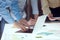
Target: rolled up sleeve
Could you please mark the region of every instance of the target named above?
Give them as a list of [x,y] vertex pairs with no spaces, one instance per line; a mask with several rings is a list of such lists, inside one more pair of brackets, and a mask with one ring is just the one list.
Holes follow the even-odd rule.
[[48,1],[46,0],[41,0],[42,7],[43,13],[43,14],[47,15],[46,14],[52,13],[51,12],[49,8]]
[[13,2],[12,0],[11,9],[12,13],[15,15],[16,19],[16,21],[18,21],[22,19],[23,14],[20,9],[18,5],[18,0],[14,0]]

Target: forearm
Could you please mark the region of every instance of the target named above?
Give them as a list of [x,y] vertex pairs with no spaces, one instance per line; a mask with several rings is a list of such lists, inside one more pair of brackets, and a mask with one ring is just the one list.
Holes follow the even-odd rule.
[[32,10],[33,10],[33,14],[39,14],[38,9],[38,0],[31,0]]

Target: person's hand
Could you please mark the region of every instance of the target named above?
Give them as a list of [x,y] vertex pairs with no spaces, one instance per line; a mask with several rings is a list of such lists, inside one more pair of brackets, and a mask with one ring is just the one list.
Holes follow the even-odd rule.
[[28,27],[29,29],[29,25],[25,19],[21,19],[20,21],[14,23],[14,24],[17,28],[21,28],[21,31],[26,31],[29,30],[25,27]]
[[49,15],[48,13],[48,17],[50,21],[53,21],[57,19],[52,16],[54,15],[50,13]]
[[32,19],[32,17],[28,22],[28,24],[34,26],[37,20],[36,19]]
[[25,26],[29,26],[28,21],[24,19],[22,19],[17,23],[19,23]]
[[37,20],[38,16],[38,14],[34,14],[34,19]]
[[38,14],[34,14],[34,19],[31,18],[28,22],[29,25],[35,25],[38,17]]
[[56,17],[57,20],[60,20],[60,17]]

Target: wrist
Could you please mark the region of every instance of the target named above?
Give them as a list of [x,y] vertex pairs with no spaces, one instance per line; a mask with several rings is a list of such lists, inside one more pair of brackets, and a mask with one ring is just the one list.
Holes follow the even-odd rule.
[[34,17],[36,20],[38,18],[38,14],[35,14]]

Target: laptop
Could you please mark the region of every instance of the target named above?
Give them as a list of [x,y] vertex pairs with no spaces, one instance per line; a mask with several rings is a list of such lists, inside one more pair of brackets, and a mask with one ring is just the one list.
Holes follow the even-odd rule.
[[38,18],[38,19],[34,27],[33,33],[36,34],[39,32],[40,32],[40,30],[43,26],[45,22],[47,15],[43,15],[39,17]]

